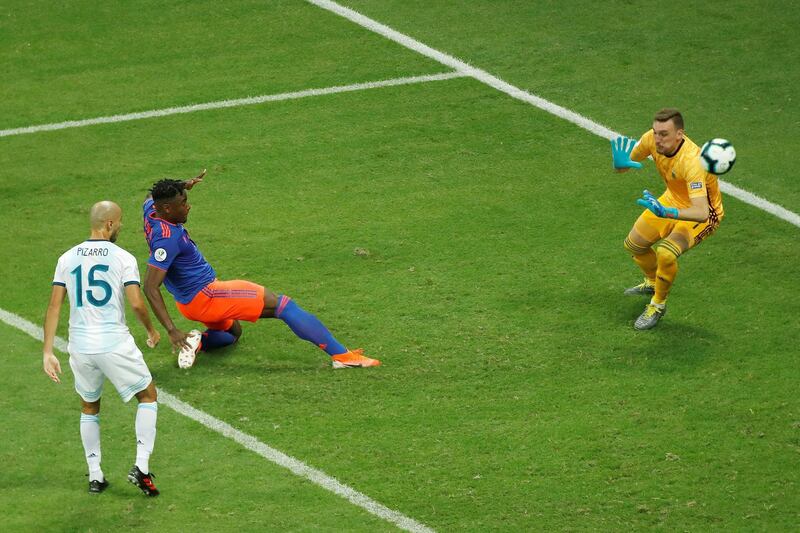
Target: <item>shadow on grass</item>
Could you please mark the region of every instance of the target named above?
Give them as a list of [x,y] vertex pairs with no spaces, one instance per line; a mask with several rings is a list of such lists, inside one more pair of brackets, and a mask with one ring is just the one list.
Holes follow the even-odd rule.
[[605,361],[611,367],[645,367],[659,373],[684,372],[689,368],[704,366],[710,360],[724,354],[724,341],[709,323],[701,322],[681,314],[681,307],[675,305],[672,313],[668,312],[654,329],[639,332],[633,328],[633,323],[642,311],[647,303],[646,299],[629,298],[606,310],[609,319],[619,324],[621,330],[617,336],[617,344],[613,350],[613,356]]
[[210,373],[218,375],[225,375],[233,377],[253,373],[288,373],[299,374],[319,371],[321,367],[326,369],[329,364],[327,356],[316,361],[311,361],[301,355],[295,356],[280,353],[255,355],[251,350],[238,350],[234,346],[208,352],[200,352],[192,368],[184,370],[177,367],[177,356],[170,362],[161,361],[158,365],[154,365],[150,368],[154,375],[158,374],[172,380],[177,376],[186,376],[209,377]]

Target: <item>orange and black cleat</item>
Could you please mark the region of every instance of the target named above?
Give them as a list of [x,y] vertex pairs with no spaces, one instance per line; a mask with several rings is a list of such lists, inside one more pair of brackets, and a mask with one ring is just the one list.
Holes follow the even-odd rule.
[[363,355],[363,349],[358,349],[352,350],[331,357],[333,369],[370,367],[378,366],[382,363],[379,360],[370,358]]

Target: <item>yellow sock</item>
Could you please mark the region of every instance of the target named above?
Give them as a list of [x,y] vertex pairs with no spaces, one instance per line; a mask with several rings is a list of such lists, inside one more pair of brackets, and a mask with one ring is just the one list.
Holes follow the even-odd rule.
[[678,271],[678,265],[677,260],[680,253],[680,249],[668,240],[662,240],[656,246],[657,272],[655,284],[655,293],[652,299],[652,303],[661,305],[665,303],[668,295]]
[[654,284],[656,280],[657,266],[657,258],[656,254],[652,248],[648,247],[647,248],[636,245],[626,238],[624,245],[627,250],[631,253],[633,259],[642,271],[649,284]]

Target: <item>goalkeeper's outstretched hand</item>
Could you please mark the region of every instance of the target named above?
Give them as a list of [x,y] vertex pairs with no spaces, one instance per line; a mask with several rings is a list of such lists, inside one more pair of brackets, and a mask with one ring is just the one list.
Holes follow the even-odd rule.
[[611,145],[613,161],[613,167],[616,169],[624,169],[633,168],[637,169],[642,168],[642,164],[638,162],[631,160],[630,155],[636,143],[635,139],[631,139],[624,136],[618,136],[618,137],[610,141]]
[[676,219],[678,218],[678,209],[674,207],[665,207],[647,190],[643,190],[643,197],[637,200],[637,204],[648,209],[658,217]]

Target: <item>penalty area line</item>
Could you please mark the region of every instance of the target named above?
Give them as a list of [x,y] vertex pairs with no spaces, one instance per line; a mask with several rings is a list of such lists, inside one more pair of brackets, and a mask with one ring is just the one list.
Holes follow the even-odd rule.
[[[514,86],[484,70],[472,66],[457,58],[435,49],[411,37],[332,0],[305,0],[310,3],[346,19],[405,47],[479,81],[514,98],[530,104],[540,109],[580,127],[596,135],[610,140],[618,136],[618,133],[578,113]],[[800,228],[800,215],[732,184],[720,179],[719,183],[723,192],[770,214]]]
[[[414,533],[433,533],[434,530],[415,520],[389,508],[335,479],[322,471],[309,466],[301,461],[265,444],[253,436],[240,431],[223,421],[182,401],[163,389],[158,387],[158,402],[235,442],[277,465],[287,469],[297,476],[308,480],[316,485],[345,499],[351,503],[384,520],[394,524],[401,529]],[[0,308],[0,320],[38,340],[43,341],[43,329],[29,321],[15,314]],[[56,335],[54,344],[56,349],[63,353],[67,353],[67,342]]]
[[123,122],[210,110],[246,106],[288,100],[388,87],[448,80],[468,76],[461,72],[447,72],[437,74],[398,78],[322,88],[303,90],[299,91],[226,100],[146,111],[45,124],[0,130],[0,137],[12,136],[104,124]]

